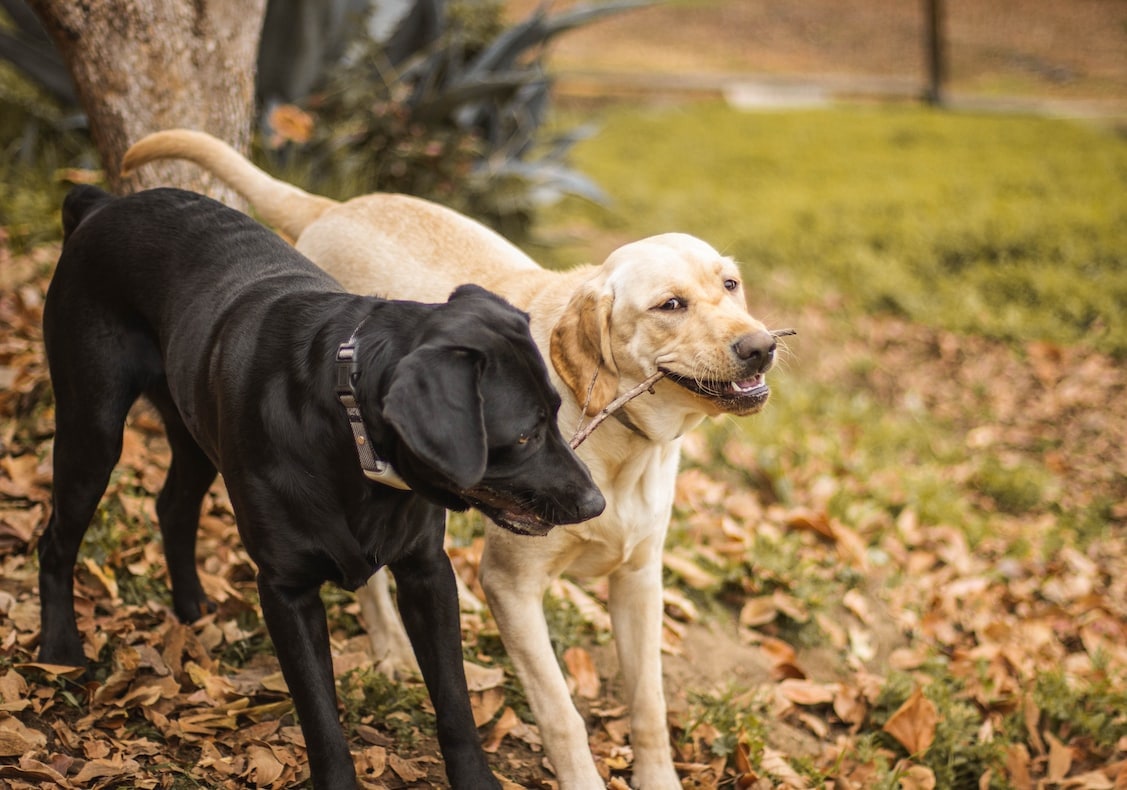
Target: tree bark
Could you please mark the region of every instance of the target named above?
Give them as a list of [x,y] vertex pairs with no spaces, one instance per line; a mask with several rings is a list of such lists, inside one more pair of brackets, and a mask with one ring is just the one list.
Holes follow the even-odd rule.
[[112,191],[122,194],[156,186],[175,186],[202,192],[242,209],[246,204],[232,190],[188,163],[162,162],[148,165],[127,180],[120,177],[120,163],[128,146],[149,132],[177,126],[207,131],[244,152],[249,148],[253,121],[256,57],[267,0],[29,0],[55,41],[68,66]]

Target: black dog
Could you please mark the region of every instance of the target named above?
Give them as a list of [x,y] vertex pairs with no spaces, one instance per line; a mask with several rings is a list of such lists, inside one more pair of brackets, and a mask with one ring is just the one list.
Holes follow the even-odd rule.
[[[602,511],[604,499],[555,426],[559,401],[529,333],[528,317],[492,294],[472,286],[458,289],[446,304],[428,305],[354,296],[272,233],[239,212],[192,192],[161,188],[118,199],[92,187],[77,187],[63,203],[64,247],[45,302],[44,337],[56,401],[53,512],[39,544],[42,619],[40,661],[74,665],[85,663],[73,607],[73,572],[79,546],[121,452],[123,423],[134,400],[144,394],[160,411],[172,450],[172,462],[156,504],[177,616],[191,622],[210,607],[198,579],[194,555],[201,500],[218,472],[222,473],[244,543],[256,564],[262,610],[305,735],[315,787],[355,788],[355,772],[337,714],[326,618],[318,591],[326,580],[354,590],[382,565],[390,566],[398,582],[400,608],[435,708],[439,742],[455,787],[496,787],[474,728],[462,664],[455,578],[443,548],[444,508],[478,507],[502,525],[523,533],[544,533],[554,524],[584,521]],[[364,476],[388,461],[411,490],[396,489]]]

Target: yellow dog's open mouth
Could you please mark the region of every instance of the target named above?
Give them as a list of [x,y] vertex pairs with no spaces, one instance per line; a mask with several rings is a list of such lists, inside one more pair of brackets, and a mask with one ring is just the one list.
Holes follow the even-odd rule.
[[759,411],[769,399],[770,390],[765,381],[764,375],[760,373],[744,380],[719,381],[705,380],[680,375],[664,369],[667,378],[683,388],[713,403],[724,412],[740,415],[750,414]]

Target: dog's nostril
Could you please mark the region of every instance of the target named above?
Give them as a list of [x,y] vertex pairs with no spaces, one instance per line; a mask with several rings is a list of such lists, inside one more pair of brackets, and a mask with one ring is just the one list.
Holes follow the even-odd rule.
[[761,370],[765,370],[773,360],[777,345],[777,341],[769,332],[761,331],[741,336],[732,346],[734,352],[740,360],[753,364],[757,364]]

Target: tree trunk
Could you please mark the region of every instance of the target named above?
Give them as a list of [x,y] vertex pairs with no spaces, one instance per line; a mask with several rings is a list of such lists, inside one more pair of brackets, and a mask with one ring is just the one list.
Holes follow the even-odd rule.
[[149,132],[177,126],[207,131],[244,152],[249,148],[254,112],[255,65],[266,0],[30,0],[64,57],[83,107],[111,189],[119,194],[157,186],[175,186],[205,193],[241,209],[246,205],[234,192],[192,165],[178,161],[149,164],[127,180],[120,177],[120,163],[128,146]]

